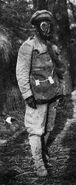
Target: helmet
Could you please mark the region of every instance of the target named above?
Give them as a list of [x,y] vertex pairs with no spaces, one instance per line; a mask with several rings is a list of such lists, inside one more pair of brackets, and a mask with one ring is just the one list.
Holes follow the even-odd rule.
[[40,22],[44,20],[49,20],[47,21],[53,22],[53,16],[51,12],[46,10],[38,10],[40,11],[36,11],[32,16],[31,20],[31,24],[35,26],[38,22]]

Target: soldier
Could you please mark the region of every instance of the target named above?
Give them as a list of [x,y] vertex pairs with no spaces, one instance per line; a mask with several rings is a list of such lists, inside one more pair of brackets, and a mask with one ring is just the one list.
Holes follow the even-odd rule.
[[[41,10],[34,13],[31,19],[31,23],[35,26],[36,30],[36,35],[32,38],[28,38],[28,40],[23,43],[19,50],[17,61],[16,72],[19,87],[23,97],[25,101],[26,110],[25,111],[25,125],[27,129],[29,139],[29,143],[31,147],[31,151],[33,158],[36,170],[38,176],[42,176],[43,177],[48,175],[43,158],[42,148],[46,147],[47,141],[48,138],[51,130],[52,130],[56,115],[56,108],[58,104],[59,98],[63,93],[63,89],[64,85],[62,85],[63,77],[65,74],[66,68],[63,62],[60,61],[58,48],[53,41],[54,23],[54,19],[52,13],[46,10]],[[43,135],[44,141],[44,146],[42,146],[42,141],[41,139]],[[46,155],[46,148],[45,150],[45,157]]]

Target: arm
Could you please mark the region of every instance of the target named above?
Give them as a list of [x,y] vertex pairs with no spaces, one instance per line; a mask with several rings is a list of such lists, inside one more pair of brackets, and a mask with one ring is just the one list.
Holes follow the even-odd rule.
[[30,70],[31,64],[31,57],[33,46],[28,42],[24,42],[22,46],[20,47],[17,60],[16,73],[16,75],[19,87],[21,92],[24,99],[24,100],[31,96],[32,94],[32,92],[30,88],[29,77]]

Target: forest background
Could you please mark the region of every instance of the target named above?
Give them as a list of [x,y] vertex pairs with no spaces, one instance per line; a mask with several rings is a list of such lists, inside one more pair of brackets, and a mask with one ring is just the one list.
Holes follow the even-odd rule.
[[9,112],[9,110],[12,110],[24,107],[23,99],[22,98],[19,90],[18,87],[16,79],[16,67],[17,57],[18,51],[20,46],[23,42],[25,40],[34,33],[34,29],[31,25],[30,23],[30,19],[33,13],[37,10],[43,9],[47,9],[52,12],[55,18],[56,22],[56,33],[57,33],[59,38],[60,38],[59,42],[65,47],[66,53],[68,53],[69,59],[69,63],[71,60],[71,67],[72,85],[75,89],[76,81],[76,74],[75,76],[76,70],[76,66],[75,62],[76,56],[76,35],[75,30],[76,10],[75,12],[76,5],[71,3],[71,1],[63,0],[12,0],[0,0],[0,106],[0,113],[5,112]]
[[[33,185],[51,185],[75,185],[76,183],[76,0],[21,0],[0,0],[0,185]],[[16,78],[16,66],[18,51],[21,45],[29,36],[33,36],[35,30],[30,23],[30,19],[35,10],[46,9],[52,12],[54,16],[55,20],[55,36],[57,44],[63,48],[64,54],[66,58],[70,64],[70,71],[72,82],[72,87],[73,91],[70,101],[67,97],[59,103],[57,110],[56,122],[52,126],[52,130],[50,136],[49,149],[50,155],[50,159],[47,166],[49,173],[48,178],[42,180],[35,175],[33,168],[33,163],[31,157],[27,134],[26,130],[24,126],[24,116],[25,112],[23,99],[19,90]]]

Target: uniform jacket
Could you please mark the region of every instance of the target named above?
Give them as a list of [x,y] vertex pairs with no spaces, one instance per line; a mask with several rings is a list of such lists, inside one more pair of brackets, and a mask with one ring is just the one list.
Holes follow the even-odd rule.
[[[33,93],[30,83],[30,77],[31,65],[32,63],[32,68],[33,74],[36,69],[37,71],[42,68],[47,68],[46,69],[46,70],[44,69],[44,72],[42,70],[42,74],[43,73],[46,73],[42,75],[45,76],[49,73],[48,72],[49,68],[51,68],[50,72],[52,73],[54,67],[51,59],[48,59],[49,63],[47,65],[47,61],[47,60],[45,60],[46,57],[47,47],[44,43],[43,43],[36,37],[35,37],[32,39],[29,38],[29,39],[23,43],[19,50],[17,61],[16,72],[17,79],[20,90],[24,99],[24,100],[31,96]],[[33,52],[33,51],[38,52],[39,52],[39,53],[41,57],[44,56],[44,59],[42,57],[42,63],[40,63],[38,59],[38,56],[37,59],[38,60],[35,65],[35,58],[33,54],[32,56]],[[38,79],[37,82],[38,83],[39,83]],[[40,89],[39,92],[40,94]],[[46,61],[46,62],[44,62],[44,61]],[[39,62],[40,64],[39,66]],[[43,80],[42,78],[41,80]],[[43,98],[44,100],[44,97]]]

